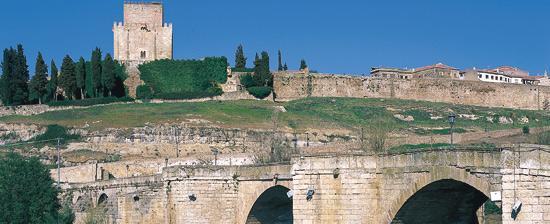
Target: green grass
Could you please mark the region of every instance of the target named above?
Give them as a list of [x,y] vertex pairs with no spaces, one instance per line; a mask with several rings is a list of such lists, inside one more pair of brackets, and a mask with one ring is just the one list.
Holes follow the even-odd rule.
[[402,153],[414,151],[425,150],[444,149],[455,148],[466,147],[470,149],[492,149],[496,148],[496,145],[489,143],[467,144],[468,145],[452,144],[454,145],[447,143],[435,143],[431,144],[409,144],[401,145],[393,147],[388,150],[389,153]]
[[[422,135],[450,135],[451,131],[451,129],[449,128],[446,128],[442,129],[433,129],[429,130],[423,129],[415,129],[414,132],[415,134]],[[453,128],[453,132],[454,134],[461,133],[465,133],[468,131],[462,128]]]
[[447,148],[451,148],[453,145],[446,143],[435,143],[433,144],[415,144],[417,145],[407,144],[398,146],[390,148],[388,151],[390,153],[401,153],[413,151],[417,151],[419,149],[434,149]]
[[[285,103],[276,103],[265,101],[248,100],[236,101],[214,101],[190,103],[134,104],[126,104],[108,105],[100,107],[49,112],[32,116],[19,116],[19,115],[0,117],[0,122],[11,123],[32,123],[44,125],[56,124],[67,127],[82,127],[87,123],[91,129],[141,127],[148,123],[157,124],[180,122],[190,118],[207,120],[218,125],[239,128],[272,128],[272,114],[277,114],[277,122],[280,128],[284,126],[300,131],[309,128],[334,128],[356,130],[362,127],[367,128],[374,123],[382,123],[400,130],[420,129],[431,130],[429,134],[447,134],[449,125],[446,118],[450,111],[459,114],[474,114],[480,118],[473,120],[457,117],[454,132],[459,133],[469,130],[493,130],[519,128],[525,126],[519,122],[521,118],[526,117],[530,120],[529,127],[550,126],[550,113],[543,111],[535,111],[498,108],[490,108],[418,101],[390,99],[323,98],[308,98]],[[487,121],[487,117],[496,118],[500,116],[505,116],[513,120],[514,124],[501,124]],[[395,114],[411,115],[415,118],[411,123],[394,118]],[[288,112],[282,113],[273,113],[274,106],[284,106]],[[437,120],[430,119],[435,116],[444,117]]]

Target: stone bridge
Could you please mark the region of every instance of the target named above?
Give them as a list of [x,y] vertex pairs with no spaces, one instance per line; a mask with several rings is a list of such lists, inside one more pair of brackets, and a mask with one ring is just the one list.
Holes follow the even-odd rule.
[[[496,223],[550,223],[550,147],[535,146],[519,147],[515,146],[491,150],[460,149],[427,151],[395,154],[334,154],[300,155],[294,157],[289,165],[241,166],[214,166],[206,167],[176,166],[163,168],[162,174],[154,176],[120,179],[82,184],[72,184],[64,191],[70,196],[78,218],[81,223],[86,213],[95,207],[104,208],[110,223],[228,223],[233,224],[256,223],[465,223],[484,223],[483,203],[493,200],[497,206],[502,208],[502,215],[497,215]],[[517,202],[521,202],[521,212],[513,216],[511,207]]]

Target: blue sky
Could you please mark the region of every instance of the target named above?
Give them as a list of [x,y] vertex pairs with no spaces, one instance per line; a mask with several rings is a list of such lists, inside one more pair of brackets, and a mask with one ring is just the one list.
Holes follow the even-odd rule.
[[[284,58],[291,69],[297,69],[301,58],[305,58],[311,68],[322,72],[367,74],[372,66],[415,67],[441,62],[459,68],[484,68],[506,65],[518,66],[534,74],[541,73],[550,66],[550,19],[547,15],[550,10],[550,2],[534,0],[513,1],[495,0],[463,0],[459,1],[411,0],[372,1],[364,0],[335,1],[323,0],[282,0],[274,1],[232,0],[202,0],[198,1],[176,0],[164,0],[166,21],[174,24],[174,58],[198,58],[206,56],[227,56],[232,64],[236,46],[242,42],[251,66],[255,52],[266,50],[271,54],[271,67],[276,69],[276,54],[278,49],[282,49]],[[81,56],[89,59],[91,50],[97,46],[108,52],[112,52],[112,25],[114,21],[122,21],[122,0],[22,0],[18,1],[3,1],[0,10],[2,29],[0,36],[0,47],[4,48],[22,43],[26,50],[28,61],[33,65],[38,51],[42,52],[47,60],[55,59],[58,64],[66,53],[75,59]]]

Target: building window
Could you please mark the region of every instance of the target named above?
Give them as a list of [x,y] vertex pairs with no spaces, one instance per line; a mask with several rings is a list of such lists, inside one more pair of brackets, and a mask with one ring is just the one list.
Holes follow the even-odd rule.
[[481,79],[482,79],[482,75],[477,76]]
[[485,78],[488,79],[489,79],[489,75],[485,75]]
[[145,59],[146,57],[146,51],[141,51],[140,54],[141,59]]

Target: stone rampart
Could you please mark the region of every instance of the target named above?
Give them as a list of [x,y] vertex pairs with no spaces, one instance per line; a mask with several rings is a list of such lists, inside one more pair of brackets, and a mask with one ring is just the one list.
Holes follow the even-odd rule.
[[447,79],[387,79],[337,75],[309,74],[298,74],[276,73],[274,77],[274,89],[278,101],[285,101],[298,99],[306,97],[341,97],[364,98],[392,98],[414,100],[419,100],[481,106],[526,109],[542,109],[545,100],[550,100],[550,87],[526,85],[493,83]]

